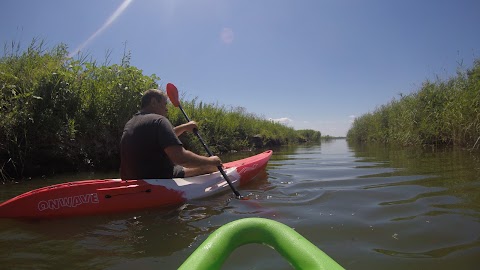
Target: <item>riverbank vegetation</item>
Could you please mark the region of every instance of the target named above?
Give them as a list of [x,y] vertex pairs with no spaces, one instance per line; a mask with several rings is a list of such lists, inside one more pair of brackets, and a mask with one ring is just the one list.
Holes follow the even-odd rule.
[[[190,118],[195,119],[201,128],[202,137],[208,140],[208,144],[214,153],[223,153],[231,151],[237,151],[268,147],[295,143],[312,142],[320,142],[321,134],[319,131],[309,130],[295,130],[292,128],[258,116],[247,112],[243,107],[230,108],[216,104],[206,104],[195,99],[189,101],[183,100],[182,105]],[[202,153],[204,152],[203,147],[193,134],[187,133],[183,141],[187,143],[186,147],[191,150]],[[185,118],[179,109],[172,106],[169,109],[169,118],[174,126],[186,122]]]
[[[109,58],[102,65],[86,56],[79,56],[75,59],[68,57],[67,47],[62,44],[49,49],[41,41],[33,40],[28,49],[22,50],[19,44],[13,43],[4,47],[4,54],[0,60],[0,180],[4,181],[59,172],[69,172],[79,170],[110,170],[119,168],[119,142],[124,125],[139,108],[139,102],[142,92],[150,88],[158,88],[157,82],[161,79],[155,75],[145,76],[141,70],[130,65],[130,53],[125,53],[120,64],[109,64]],[[194,98],[193,100],[182,100],[182,105],[192,119],[196,120],[199,124],[203,137],[215,153],[219,153],[310,141],[320,141],[321,132],[310,130],[297,131],[284,125],[270,121],[249,113],[241,108],[229,108],[215,104],[205,104]],[[201,146],[194,136],[182,136],[182,140],[191,150],[203,153]],[[171,121],[175,125],[186,122],[177,108],[169,108]]]
[[470,149],[480,149],[480,59],[476,59],[472,68],[464,71],[459,70],[456,76],[446,80],[428,81],[424,82],[418,91],[408,95],[401,95],[399,99],[393,99],[390,103],[381,106],[374,111],[356,118],[347,135],[348,140],[358,142],[376,142],[400,145],[451,145],[463,147]]

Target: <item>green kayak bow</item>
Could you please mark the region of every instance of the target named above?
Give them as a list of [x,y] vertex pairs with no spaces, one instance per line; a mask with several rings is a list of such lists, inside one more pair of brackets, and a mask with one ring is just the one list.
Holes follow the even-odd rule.
[[209,236],[187,259],[178,269],[189,270],[195,269],[200,270],[204,270],[220,269],[224,262],[233,251],[240,246],[252,243],[264,244],[271,247],[279,253],[296,269],[345,269],[339,264],[301,235],[291,228],[279,222],[262,218],[246,218],[231,222],[222,226]]

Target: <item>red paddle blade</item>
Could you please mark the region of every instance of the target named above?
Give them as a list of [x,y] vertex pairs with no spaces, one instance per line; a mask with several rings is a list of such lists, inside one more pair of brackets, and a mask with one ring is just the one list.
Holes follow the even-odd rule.
[[168,96],[170,100],[175,107],[179,107],[180,104],[178,96],[178,91],[176,87],[176,86],[171,83],[167,83],[166,89],[167,93]]

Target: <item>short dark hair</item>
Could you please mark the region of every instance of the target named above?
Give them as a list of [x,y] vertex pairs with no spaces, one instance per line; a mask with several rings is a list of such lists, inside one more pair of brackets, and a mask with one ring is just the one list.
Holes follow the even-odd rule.
[[155,89],[149,89],[143,93],[141,100],[141,109],[142,109],[148,106],[153,98],[157,99],[159,101],[167,100],[165,95],[161,90]]

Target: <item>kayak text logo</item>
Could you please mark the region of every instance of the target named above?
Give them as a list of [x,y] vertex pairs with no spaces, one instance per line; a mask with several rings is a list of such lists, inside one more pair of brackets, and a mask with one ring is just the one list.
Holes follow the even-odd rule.
[[79,205],[89,203],[99,203],[98,194],[96,193],[89,193],[91,194],[87,194],[67,197],[53,199],[45,201],[40,201],[38,204],[38,209],[39,211],[43,211],[48,209],[52,210],[56,210],[62,207],[76,207]]

